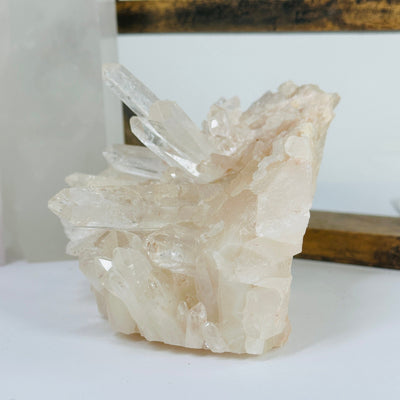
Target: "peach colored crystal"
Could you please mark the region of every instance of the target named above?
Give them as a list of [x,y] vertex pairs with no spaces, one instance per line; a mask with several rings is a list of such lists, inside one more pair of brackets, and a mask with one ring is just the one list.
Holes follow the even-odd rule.
[[148,340],[193,348],[204,348],[216,352],[259,354],[286,342],[290,329],[288,314],[292,257],[301,251],[303,236],[306,230],[326,133],[339,97],[335,94],[326,94],[314,85],[297,86],[290,82],[283,84],[276,93],[268,92],[242,113],[238,98],[222,99],[212,106],[200,130],[177,104],[171,101],[162,101],[125,69],[117,64],[104,67],[105,81],[136,114],[131,121],[132,131],[147,147],[116,145],[104,152],[110,168],[95,176],[77,173],[66,178],[70,188],[63,190],[50,200],[49,207],[62,221],[70,241],[67,250],[69,254],[78,256],[81,269],[92,285],[100,309],[115,330],[126,334],[139,333]]

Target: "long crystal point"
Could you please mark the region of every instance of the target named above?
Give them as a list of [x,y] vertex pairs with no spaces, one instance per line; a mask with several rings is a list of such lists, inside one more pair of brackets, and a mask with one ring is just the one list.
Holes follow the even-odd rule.
[[154,103],[151,107],[149,113],[149,120],[157,122],[165,128],[166,140],[180,148],[181,152],[186,154],[186,156],[198,164],[202,161],[208,159],[211,153],[215,150],[207,138],[189,117],[175,102],[167,100],[161,100]]
[[186,154],[182,152],[178,145],[173,144],[171,141],[168,141],[169,134],[161,124],[154,121],[148,121],[147,119],[139,117],[132,117],[130,121],[131,129],[137,138],[149,149],[171,166],[180,168],[189,174],[189,176],[198,177],[199,173],[197,169],[197,164],[188,158]]
[[158,156],[172,166],[180,168],[198,181],[208,182],[220,176],[218,167],[218,174],[211,173],[208,168],[207,173],[199,172],[199,166],[210,158],[211,153],[217,153],[217,148],[176,103],[171,101],[160,101],[149,89],[122,66],[117,64],[108,64],[103,67],[103,74],[105,82],[114,92],[140,119],[132,119],[131,124],[132,130],[139,140]]
[[221,176],[226,171],[216,166],[209,168],[200,167],[210,158],[211,154],[215,152],[216,148],[210,143],[205,135],[201,132],[187,115],[176,103],[169,101],[157,101],[151,106],[148,119],[141,117],[135,117],[131,118],[131,130],[141,142],[171,166],[180,168],[195,180],[199,182],[210,182]]
[[71,226],[86,228],[108,228],[124,230],[141,230],[158,229],[162,227],[179,221],[183,223],[193,221],[201,225],[204,212],[197,209],[198,203],[211,201],[221,195],[221,188],[220,184],[210,185],[204,185],[186,184],[176,185],[172,191],[168,184],[156,184],[151,181],[138,185],[126,185],[104,186],[74,187],[62,190],[49,201],[49,209]]
[[112,63],[103,65],[103,78],[105,82],[120,99],[124,103],[138,116],[148,116],[150,106],[158,100],[157,96],[139,80],[129,71],[121,65]]
[[142,146],[124,145],[117,144],[112,146],[102,153],[103,155],[110,166],[119,171],[126,174],[135,175],[151,179],[160,179],[161,176],[167,165],[163,161],[147,148]]

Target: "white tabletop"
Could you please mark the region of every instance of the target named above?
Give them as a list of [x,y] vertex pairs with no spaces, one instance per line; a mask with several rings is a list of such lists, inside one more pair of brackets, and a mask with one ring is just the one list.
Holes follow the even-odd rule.
[[105,320],[99,316],[87,283],[77,267],[77,261],[35,264],[17,263],[0,268],[0,399],[10,400],[39,399],[170,399],[230,399],[235,398],[258,399],[400,399],[400,271],[396,271],[300,260],[295,260],[290,314],[293,331],[286,346],[259,357],[249,356],[217,355],[204,351],[194,351],[148,342],[137,337],[127,337],[113,333]]

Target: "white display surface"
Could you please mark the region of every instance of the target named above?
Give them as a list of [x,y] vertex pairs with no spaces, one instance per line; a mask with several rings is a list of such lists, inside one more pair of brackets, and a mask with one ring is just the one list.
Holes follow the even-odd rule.
[[217,355],[204,351],[193,351],[145,341],[137,336],[127,337],[113,333],[105,320],[100,317],[86,281],[80,272],[75,261],[37,264],[17,263],[0,268],[0,399],[10,400],[39,399],[187,399],[361,399],[400,399],[399,369],[400,365],[400,271],[369,268],[295,259],[293,273],[294,277],[290,311],[293,331],[286,346],[259,357],[249,356]]

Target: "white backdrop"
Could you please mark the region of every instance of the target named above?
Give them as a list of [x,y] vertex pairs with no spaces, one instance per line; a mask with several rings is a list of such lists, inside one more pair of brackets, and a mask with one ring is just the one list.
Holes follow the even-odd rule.
[[337,116],[329,131],[313,209],[333,210],[384,215],[397,215],[391,201],[400,197],[400,82],[399,78],[400,62],[400,33],[394,33],[339,33],[297,34],[168,34],[120,35],[118,40],[120,61],[162,98],[175,99],[199,125],[207,112],[209,105],[220,97],[240,96],[244,108],[268,89],[276,89],[280,83],[290,79],[298,84],[315,83],[326,91],[338,92],[342,99],[336,111]]
[[0,179],[3,208],[4,240],[0,233],[0,249],[3,241],[8,260],[24,258],[30,260],[40,260],[65,258],[66,238],[59,220],[47,208],[48,199],[65,186],[64,177],[76,171],[95,172],[106,166],[101,154],[108,141],[122,140],[121,112],[119,102],[104,99],[100,65],[105,61],[116,61],[116,27],[114,15],[115,5],[113,0],[91,0],[83,2],[79,0],[0,1]]

